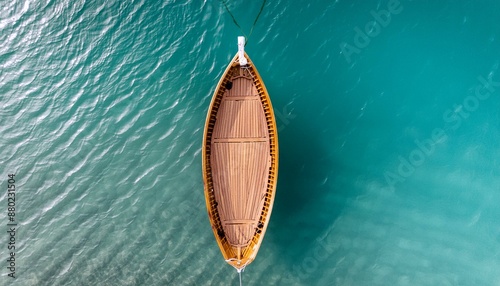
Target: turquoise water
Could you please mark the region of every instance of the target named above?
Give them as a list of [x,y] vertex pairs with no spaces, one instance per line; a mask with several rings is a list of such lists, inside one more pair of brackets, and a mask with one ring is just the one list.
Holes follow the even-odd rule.
[[[316,1],[268,1],[246,47],[271,95],[279,126],[280,164],[278,188],[272,218],[258,257],[243,273],[243,285],[500,285],[500,30],[498,1]],[[0,221],[3,233],[0,237],[1,285],[238,285],[237,272],[224,262],[211,231],[204,203],[200,153],[204,121],[213,90],[226,65],[236,51],[236,39],[241,33],[219,1],[24,1],[5,1],[0,10],[0,150],[2,183]],[[9,173],[16,173],[16,280],[8,276],[7,182]],[[260,8],[261,1],[229,1],[229,8],[247,34]]]

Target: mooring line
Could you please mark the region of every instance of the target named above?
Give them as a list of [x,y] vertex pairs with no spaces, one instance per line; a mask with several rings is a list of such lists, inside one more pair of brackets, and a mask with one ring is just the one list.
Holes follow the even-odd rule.
[[263,2],[260,9],[258,14],[255,19],[253,24],[250,30],[250,32],[248,36],[246,35],[234,16],[229,9],[228,5],[227,4],[228,0],[219,0],[223,3],[226,10],[230,15],[233,21],[237,27],[238,27],[245,38],[245,47],[248,40],[249,36],[250,37],[257,22],[260,17],[260,16],[267,1],[268,0],[263,0]]

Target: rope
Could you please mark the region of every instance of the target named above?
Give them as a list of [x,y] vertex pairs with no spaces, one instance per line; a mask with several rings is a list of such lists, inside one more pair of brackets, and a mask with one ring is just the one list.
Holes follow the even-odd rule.
[[245,267],[244,267],[240,269],[237,269],[238,275],[239,273],[239,278],[240,286],[242,286],[242,272],[244,271]]
[[228,0],[220,0],[224,5],[227,12],[228,12],[236,26],[240,29],[241,33],[244,35],[245,39],[245,47],[251,34],[253,33],[253,30],[260,16],[267,1],[268,0],[264,0],[262,4],[258,14],[256,17],[250,30],[250,32],[248,36],[246,35],[241,27],[238,23],[236,19],[229,9],[228,5],[227,4]]

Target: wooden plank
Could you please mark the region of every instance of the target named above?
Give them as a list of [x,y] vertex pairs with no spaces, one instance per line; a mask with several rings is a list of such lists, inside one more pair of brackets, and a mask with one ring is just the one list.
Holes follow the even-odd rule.
[[240,137],[236,138],[221,138],[213,139],[212,142],[215,143],[237,143],[256,142],[269,142],[269,138],[263,137]]
[[261,97],[252,95],[250,96],[227,96],[223,98],[224,101],[229,100],[260,100],[260,98]]
[[257,222],[255,220],[247,219],[235,219],[233,220],[227,220],[223,221],[223,223],[228,224],[253,224]]

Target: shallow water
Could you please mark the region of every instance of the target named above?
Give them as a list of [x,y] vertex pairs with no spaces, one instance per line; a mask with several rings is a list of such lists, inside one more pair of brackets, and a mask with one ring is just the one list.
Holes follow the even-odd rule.
[[[271,95],[279,127],[280,163],[278,189],[271,222],[256,260],[243,272],[243,285],[500,285],[500,131],[500,23],[500,1],[483,1],[480,5],[467,1],[316,1],[296,5],[285,1],[268,1],[246,47]],[[9,278],[7,267],[2,267],[0,284],[29,285],[238,285],[237,272],[224,262],[211,231],[204,203],[201,173],[201,143],[204,121],[214,87],[236,49],[236,39],[241,33],[219,1],[140,1],[11,1],[0,8],[0,117],[1,177],[7,183],[9,173],[16,173],[16,279]],[[262,2],[229,1],[229,7],[246,34],[250,30]],[[1,194],[0,220],[7,231],[7,191]],[[8,259],[8,234],[4,230],[0,240],[2,261]]]

